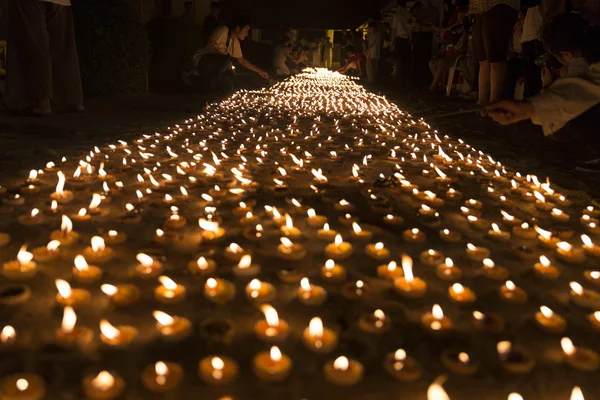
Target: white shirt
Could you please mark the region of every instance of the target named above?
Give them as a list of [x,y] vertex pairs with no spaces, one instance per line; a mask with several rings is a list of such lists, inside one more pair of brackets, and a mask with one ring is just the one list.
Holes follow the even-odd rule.
[[396,13],[394,14],[392,22],[392,29],[393,37],[398,37],[408,39],[410,34],[410,27],[408,22],[411,20],[412,16],[405,8],[401,7],[397,7]]
[[541,11],[539,5],[534,7],[528,8],[523,24],[523,30],[521,38],[521,43],[523,43],[535,40],[541,40],[540,33],[541,28],[543,23],[543,19]]
[[242,58],[243,56],[239,40],[236,38],[231,38],[230,37],[228,41],[229,28],[225,26],[219,26],[212,32],[209,39],[215,42],[218,52],[224,55],[230,54],[229,55],[234,58]]
[[600,63],[595,63],[590,66],[587,72],[580,76],[574,77],[568,77],[559,79],[555,82],[547,89],[529,99],[534,107],[536,112],[536,118],[531,120],[533,123],[542,126],[544,134],[548,136],[564,127],[569,122],[600,102]]
[[40,1],[48,2],[64,6],[71,6],[71,1],[69,0],[42,0]]

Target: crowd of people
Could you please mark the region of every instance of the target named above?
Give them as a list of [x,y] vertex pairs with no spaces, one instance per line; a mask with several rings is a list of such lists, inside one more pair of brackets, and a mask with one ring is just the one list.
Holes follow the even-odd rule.
[[[383,78],[381,64],[387,63],[393,66],[393,73],[400,88],[429,93],[447,93],[457,81],[459,76],[464,95],[476,99],[484,114],[501,124],[512,124],[526,119],[541,127],[545,135],[560,140],[577,140],[600,151],[600,139],[595,131],[600,119],[600,0],[444,0],[442,13],[428,0],[417,0],[408,9],[406,0],[398,0],[390,22],[374,21],[369,24],[366,45],[358,49],[347,46],[343,65],[338,72],[362,75],[369,83]],[[593,160],[579,167],[583,170],[600,172],[600,160]],[[386,58],[383,54],[386,49],[391,56]]]

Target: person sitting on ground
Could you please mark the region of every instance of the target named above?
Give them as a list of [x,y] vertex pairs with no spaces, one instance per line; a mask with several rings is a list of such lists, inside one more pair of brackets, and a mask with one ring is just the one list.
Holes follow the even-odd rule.
[[[597,128],[600,123],[600,27],[588,27],[583,43],[572,43],[568,53],[580,50],[584,58],[590,65],[587,72],[577,76],[570,76],[559,79],[540,93],[524,101],[502,101],[486,107],[484,113],[501,124],[505,125],[529,119],[535,124],[541,125],[546,136],[553,136],[558,139],[571,139],[580,140],[590,147],[596,147],[600,151],[600,138],[597,133]],[[564,26],[562,20],[567,15],[571,18],[578,18],[577,14],[563,14],[548,25],[547,30],[551,31],[560,28],[562,33],[566,37],[571,37],[570,32],[561,30]],[[564,50],[559,50],[557,57],[565,62],[569,57]],[[551,51],[557,52],[556,43],[546,42]],[[558,37],[548,31],[544,38],[555,38]]]
[[286,77],[290,75],[290,70],[287,65],[289,61],[291,56],[290,43],[290,39],[285,39],[275,47],[274,53],[273,66],[277,75],[282,77]]
[[352,49],[348,51],[348,56],[345,60],[345,64],[340,68],[336,72],[343,74],[349,74],[351,73],[359,75],[357,76],[362,76],[365,69],[366,60],[364,55],[362,52]]
[[247,17],[239,15],[233,18],[229,26],[219,26],[212,33],[206,46],[198,51],[194,54],[193,61],[194,67],[190,74],[196,76],[195,80],[197,85],[212,92],[221,90],[222,91],[228,92],[233,90],[233,84],[231,80],[232,62],[232,58],[236,59],[239,64],[248,69],[256,73],[264,79],[269,79],[269,74],[256,66],[243,57],[240,41],[242,41],[248,36],[250,29],[250,22]]

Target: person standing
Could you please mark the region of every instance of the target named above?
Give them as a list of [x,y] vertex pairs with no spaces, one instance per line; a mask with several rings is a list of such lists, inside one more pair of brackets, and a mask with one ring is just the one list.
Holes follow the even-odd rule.
[[475,59],[479,64],[479,85],[478,104],[484,106],[501,100],[506,91],[508,72],[507,58],[510,44],[513,39],[513,32],[518,16],[521,0],[470,0],[470,14],[475,14],[475,22],[473,28],[473,50]]
[[325,36],[323,39],[322,46],[322,66],[325,68],[330,68],[331,66],[331,61],[333,45],[329,37]]
[[369,83],[374,83],[377,76],[379,56],[380,56],[379,33],[378,28],[376,22],[371,22],[368,26],[368,35],[367,42],[368,42],[365,56],[367,60],[366,65],[367,79]]
[[83,111],[83,97],[78,57],[76,46],[73,17],[70,0],[10,0],[8,4],[8,42],[12,44],[7,56],[7,91],[6,102],[9,110],[39,116],[51,114],[53,105],[69,111]]
[[396,11],[393,17],[391,29],[392,37],[392,41],[391,50],[395,59],[396,71],[396,78],[401,86],[406,86],[410,79],[410,72],[411,49],[409,41],[410,33],[410,25],[412,21],[412,17],[406,8],[407,0],[397,0],[397,6]]
[[542,88],[541,72],[541,68],[536,65],[536,61],[545,51],[544,46],[541,40],[541,35],[543,20],[541,6],[539,3],[527,9],[523,25],[523,31],[521,39],[523,73],[525,81],[524,84],[524,98],[528,98],[540,92]]
[[432,57],[433,37],[433,33],[440,24],[440,13],[438,9],[432,5],[431,0],[421,0],[413,6],[412,13],[414,20],[412,32],[413,56],[412,68],[413,72],[413,81],[417,88],[422,88],[429,85],[432,79],[428,65]]
[[201,36],[204,38],[209,38],[212,33],[214,29],[221,25],[219,18],[220,10],[220,6],[218,1],[212,1],[210,5],[211,11],[209,15],[204,18],[202,27],[201,32]]

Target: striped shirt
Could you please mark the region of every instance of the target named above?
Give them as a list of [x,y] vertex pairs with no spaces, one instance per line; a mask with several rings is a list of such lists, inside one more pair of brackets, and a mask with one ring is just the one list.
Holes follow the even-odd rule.
[[521,0],[469,0],[469,14],[477,14],[486,12],[496,5],[501,4],[505,4],[519,11],[520,7]]

